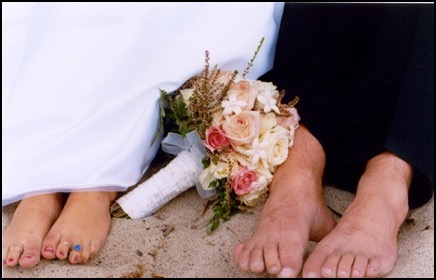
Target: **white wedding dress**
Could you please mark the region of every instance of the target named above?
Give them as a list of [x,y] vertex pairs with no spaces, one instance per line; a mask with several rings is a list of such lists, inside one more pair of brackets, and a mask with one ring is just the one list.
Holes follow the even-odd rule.
[[147,169],[160,144],[159,140],[153,142],[159,119],[158,102],[160,89],[171,91],[179,87],[183,82],[204,68],[204,50],[210,50],[211,65],[217,64],[223,69],[243,71],[251,58],[261,38],[266,38],[248,78],[256,78],[271,68],[283,4],[271,3],[188,3],[2,3],[2,206],[30,196],[56,192],[99,190],[107,191],[124,190],[136,183]]

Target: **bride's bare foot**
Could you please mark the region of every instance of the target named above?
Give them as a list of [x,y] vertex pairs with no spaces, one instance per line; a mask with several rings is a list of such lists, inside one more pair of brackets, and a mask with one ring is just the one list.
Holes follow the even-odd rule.
[[386,152],[371,159],[368,163],[366,171],[359,182],[356,197],[345,212],[343,217],[333,231],[318,244],[304,265],[303,277],[339,277],[343,278],[350,277],[381,277],[390,273],[397,259],[397,236],[399,228],[406,216],[408,209],[407,195],[412,173],[412,166],[390,153]]
[[39,263],[42,242],[47,233],[61,211],[61,198],[59,194],[51,194],[47,195],[41,195],[28,198],[21,201],[14,214],[11,222],[3,234],[2,250],[3,266],[13,266],[20,265],[21,267],[28,268],[32,267]]
[[237,246],[234,251],[234,257],[236,262],[242,270],[260,273],[266,269],[268,273],[282,277],[295,277],[299,274],[309,239],[318,241],[330,232],[335,224],[326,207],[322,194],[322,177],[324,166],[324,153],[320,144],[305,128],[301,126],[296,133],[295,146],[291,149],[287,161],[276,171],[273,183],[270,188],[270,196],[264,207],[258,227],[252,237],[247,241]]
[[43,241],[42,256],[47,259],[52,259],[57,258],[62,260],[67,259],[73,264],[83,264],[87,262],[91,256],[96,255],[105,243],[111,224],[111,219],[109,209],[111,202],[116,198],[116,193],[108,192],[79,192],[77,193],[71,193],[61,214]]

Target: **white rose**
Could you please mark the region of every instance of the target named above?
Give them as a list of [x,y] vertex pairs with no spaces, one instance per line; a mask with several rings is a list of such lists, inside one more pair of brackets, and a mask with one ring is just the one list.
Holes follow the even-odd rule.
[[214,175],[214,166],[211,164],[209,167],[203,170],[199,177],[199,181],[201,186],[204,190],[209,190],[210,188],[210,184],[214,181],[218,179]]
[[262,135],[266,132],[271,129],[278,124],[277,123],[276,117],[274,113],[269,113],[262,116],[261,115],[260,122],[260,135]]
[[286,159],[288,155],[289,141],[289,131],[281,126],[277,126],[265,133],[261,138],[262,143],[264,141],[268,143],[267,148],[267,157],[270,167],[270,171],[274,171],[278,165],[282,164]]
[[229,156],[226,161],[220,161],[216,164],[212,162],[207,168],[203,170],[199,177],[199,182],[204,190],[210,189],[210,184],[216,180],[225,178],[230,177],[238,170],[238,161],[234,158]]
[[258,94],[261,93],[268,91],[276,93],[276,97],[280,96],[279,95],[277,88],[274,84],[270,82],[266,82],[258,80],[252,82],[252,88],[258,91]]
[[237,172],[238,168],[238,163],[236,159],[232,157],[228,157],[228,161],[219,161],[216,165],[212,163],[213,167],[213,173],[214,177],[220,179],[230,177]]
[[263,166],[259,165],[255,170],[259,177],[265,177],[268,186],[272,181],[273,177],[273,176],[271,172],[268,168],[264,168]]

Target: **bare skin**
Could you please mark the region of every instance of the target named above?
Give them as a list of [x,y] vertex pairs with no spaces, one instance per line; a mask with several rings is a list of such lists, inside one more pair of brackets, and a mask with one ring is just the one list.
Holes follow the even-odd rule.
[[408,211],[408,190],[412,176],[412,167],[407,163],[389,152],[385,152],[375,157],[368,162],[366,170],[359,182],[356,197],[346,211],[335,229],[318,244],[304,265],[303,272],[303,277],[338,277],[342,278],[379,277],[385,276],[391,272],[397,259],[397,237],[400,226],[405,219]]
[[21,267],[28,268],[35,266],[40,261],[42,241],[59,215],[62,208],[60,195],[54,194],[36,196],[22,200],[15,212],[11,222],[3,234],[2,250],[3,266],[15,266],[20,265]]
[[321,145],[303,126],[297,130],[294,148],[291,149],[288,159],[276,173],[270,190],[271,194],[265,206],[257,229],[251,238],[235,248],[234,257],[241,270],[259,273],[266,269],[268,273],[282,277],[297,277],[303,265],[303,258],[309,240],[320,241],[304,265],[302,277],[378,277],[387,275],[392,269],[397,259],[397,247],[396,240],[399,228],[406,216],[408,210],[407,193],[412,175],[412,167],[391,153],[387,152],[380,154],[369,161],[366,170],[359,183],[356,197],[345,213],[337,226],[329,215],[324,201],[321,195],[321,181],[325,157]]
[[[41,256],[47,259],[57,258],[63,260],[68,258],[69,262],[73,264],[84,264],[94,255],[98,253],[105,242],[110,229],[111,219],[109,209],[111,203],[116,197],[116,193],[110,192],[81,192],[77,193],[71,193],[62,211],[60,196],[55,194],[29,198],[22,201],[15,212],[11,223],[5,232],[3,239],[2,254],[7,266],[14,266],[19,265],[26,268],[32,267],[39,263]],[[80,245],[80,251],[73,250],[74,245]],[[14,249],[20,248],[21,252]]]
[[320,144],[304,127],[300,127],[295,136],[295,145],[290,151],[287,161],[276,171],[274,179],[270,187],[270,196],[264,207],[258,227],[252,237],[247,241],[237,246],[234,251],[234,257],[236,262],[243,271],[259,273],[266,269],[268,273],[282,277],[297,277],[303,265],[303,257],[306,251],[309,239],[319,241],[334,228],[335,222],[329,213],[322,195],[322,177],[325,161],[325,155]]

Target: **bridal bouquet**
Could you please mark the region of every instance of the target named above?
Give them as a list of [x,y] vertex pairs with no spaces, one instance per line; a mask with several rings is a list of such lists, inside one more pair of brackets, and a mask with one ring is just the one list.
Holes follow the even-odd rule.
[[[179,89],[171,95],[161,89],[162,110],[162,126],[171,131],[162,142],[162,150],[178,155],[173,161],[138,188],[117,201],[128,215],[133,218],[141,218],[151,214],[177,195],[195,184],[202,197],[215,196],[209,231],[215,230],[223,220],[228,220],[235,213],[253,206],[266,197],[275,170],[288,157],[288,150],[293,144],[294,133],[298,126],[299,116],[294,106],[298,101],[298,97],[286,105],[281,103],[284,92],[279,92],[273,83],[256,80],[249,80],[245,78],[259,50],[260,44],[252,60],[241,76],[236,72],[221,71],[217,66],[210,70],[208,51],[206,54],[204,70],[200,75],[189,80]],[[138,211],[133,208],[130,196],[134,196],[143,207]],[[127,196],[129,203],[123,203]]]

